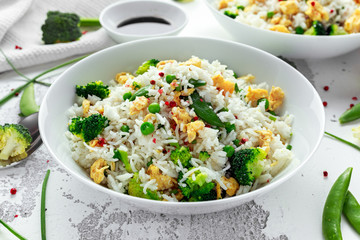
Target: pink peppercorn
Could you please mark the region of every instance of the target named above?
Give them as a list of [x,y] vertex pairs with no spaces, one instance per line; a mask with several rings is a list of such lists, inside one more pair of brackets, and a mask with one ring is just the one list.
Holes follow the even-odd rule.
[[14,195],[17,193],[17,189],[15,188],[11,188],[10,192],[13,196]]
[[325,101],[323,103],[324,108],[325,107],[329,104]]
[[323,171],[323,176],[326,177],[328,176],[328,172],[327,171]]

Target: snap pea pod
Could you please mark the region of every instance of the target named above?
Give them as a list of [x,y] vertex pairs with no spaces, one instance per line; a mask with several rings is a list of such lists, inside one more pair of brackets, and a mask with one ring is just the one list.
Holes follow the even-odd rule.
[[346,196],[343,208],[343,212],[346,217],[349,221],[355,230],[360,234],[360,205],[350,191],[348,191],[346,195]]
[[136,99],[136,97],[144,96],[148,94],[150,85],[143,87],[138,90],[130,97],[129,101],[132,101]]
[[349,183],[350,183],[351,175],[353,168],[349,167],[340,175],[333,185],[328,195],[324,206],[322,218],[322,229],[325,240],[335,239],[336,240],[342,240],[341,227],[340,228],[341,216],[342,212],[346,194],[347,194]]
[[20,102],[20,106],[21,116],[28,116],[39,111],[39,106],[36,104],[34,90],[34,84],[32,83],[28,86],[26,87],[21,97]]
[[202,119],[204,121],[211,125],[219,127],[224,127],[224,124],[217,115],[214,111],[209,104],[202,99],[197,91],[194,91],[194,92],[191,96],[193,103],[190,107],[193,108],[198,117]]
[[351,108],[346,111],[340,116],[339,121],[341,124],[349,122],[357,119],[360,118],[360,103],[358,103]]
[[190,85],[191,83],[194,87],[194,88],[202,86],[204,86],[208,83],[206,81],[198,79],[199,80],[191,79],[189,81]]

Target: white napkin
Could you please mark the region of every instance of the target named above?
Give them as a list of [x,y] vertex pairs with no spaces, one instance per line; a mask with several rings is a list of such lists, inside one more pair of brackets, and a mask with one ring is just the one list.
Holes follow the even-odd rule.
[[[77,41],[67,43],[49,44],[45,45],[42,41],[42,33],[41,28],[46,18],[46,14],[49,10],[53,11],[70,12],[76,13],[81,17],[94,18],[98,18],[102,9],[116,0],[97,0],[95,1],[83,0],[0,0],[0,47],[17,68],[21,68],[49,62],[77,55],[81,55],[99,50],[115,44],[108,36],[103,29],[86,33]],[[0,54],[0,72],[11,69],[4,57]]]

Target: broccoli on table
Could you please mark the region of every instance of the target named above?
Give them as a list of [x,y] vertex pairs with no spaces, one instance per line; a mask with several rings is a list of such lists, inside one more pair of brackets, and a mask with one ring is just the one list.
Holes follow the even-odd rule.
[[77,14],[73,13],[64,13],[57,11],[47,11],[47,17],[44,24],[41,26],[42,34],[42,39],[45,44],[49,44],[74,41],[78,39],[82,36],[82,31],[81,33],[80,27],[87,26],[101,26],[98,19],[85,19],[80,18]]
[[109,88],[106,84],[105,86],[102,81],[94,81],[96,82],[91,82],[84,86],[76,85],[76,90],[75,92],[78,96],[86,98],[90,95],[94,95],[102,99],[106,98],[109,96],[110,92]]
[[171,151],[170,157],[173,162],[178,165],[178,160],[180,160],[181,165],[186,168],[188,168],[192,166],[190,162],[192,156],[188,147],[181,146],[181,147]]
[[230,162],[231,166],[230,171],[234,178],[237,180],[240,185],[251,185],[257,177],[259,177],[263,169],[263,164],[262,166],[261,161],[266,157],[267,153],[263,150],[259,148],[252,148],[250,149],[243,149],[238,151],[230,158]]
[[112,157],[118,159],[124,163],[126,171],[130,173],[132,173],[133,172],[128,159],[128,155],[126,151],[120,150],[118,150],[118,149],[114,151],[114,156]]
[[159,64],[159,60],[155,59],[151,59],[145,62],[140,66],[138,68],[136,72],[136,74],[140,75],[148,71],[151,66],[157,67],[156,66],[158,62]]
[[104,128],[108,126],[109,122],[108,119],[100,114],[93,114],[88,117],[84,118],[80,117],[72,118],[71,123],[68,128],[70,132],[77,136],[81,138],[86,142],[88,142],[92,140],[96,137],[102,132]]
[[[217,194],[215,188],[215,183],[211,182],[206,182],[207,174],[199,171],[196,171],[192,174],[195,174],[195,180],[193,180],[193,176],[191,174],[183,183],[187,186],[182,186],[181,182],[179,185],[179,188],[184,196],[188,201],[204,201],[213,200],[217,199]],[[178,183],[183,178],[183,174],[181,171],[178,176]]]
[[146,194],[144,194],[142,185],[141,187],[140,185],[141,183],[139,178],[139,174],[137,171],[133,176],[129,183],[128,188],[128,194],[132,196],[149,199],[156,200],[161,200],[156,191],[152,191],[149,189],[146,190]]
[[19,124],[5,124],[4,126],[0,126],[0,160],[5,160],[18,161],[27,157],[26,148],[32,143],[32,138],[28,129],[23,126]]

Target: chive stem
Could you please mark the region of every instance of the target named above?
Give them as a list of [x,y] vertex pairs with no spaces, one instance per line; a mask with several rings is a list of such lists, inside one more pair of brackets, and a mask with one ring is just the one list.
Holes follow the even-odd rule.
[[26,240],[26,238],[25,238],[18,233],[7,224],[2,220],[0,218],[0,223],[6,228],[14,235],[21,240]]
[[47,184],[50,173],[50,170],[47,170],[43,183],[42,187],[41,200],[41,234],[41,238],[42,240],[46,240],[46,229],[45,212],[45,208],[46,190]]
[[325,135],[326,134],[346,144],[360,151],[360,146],[359,146],[348,141],[334,135],[325,131]]

